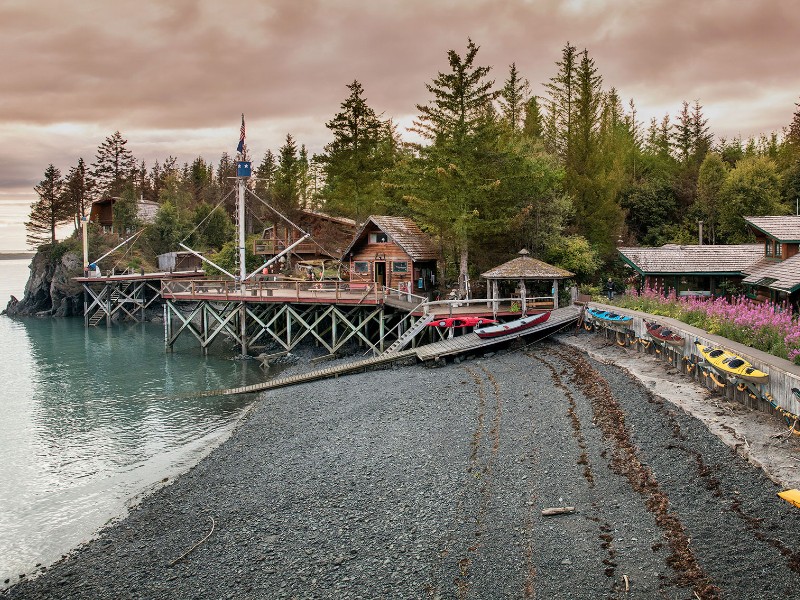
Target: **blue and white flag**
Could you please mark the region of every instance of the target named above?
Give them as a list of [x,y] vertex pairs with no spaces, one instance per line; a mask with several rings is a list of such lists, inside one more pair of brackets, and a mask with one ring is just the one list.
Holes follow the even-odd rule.
[[237,148],[237,152],[242,153],[244,149],[245,137],[245,123],[244,114],[242,114],[242,119],[240,131],[240,137],[239,142]]

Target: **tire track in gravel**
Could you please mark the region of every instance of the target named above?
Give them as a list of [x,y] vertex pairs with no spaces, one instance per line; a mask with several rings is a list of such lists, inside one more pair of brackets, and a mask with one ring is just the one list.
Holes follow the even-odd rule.
[[610,463],[611,469],[626,478],[634,490],[645,498],[646,507],[654,516],[657,524],[662,530],[670,548],[671,553],[667,560],[668,565],[679,575],[679,584],[690,586],[696,595],[704,600],[716,600],[721,598],[721,592],[701,566],[689,545],[690,541],[678,516],[669,511],[669,499],[660,486],[649,466],[644,465],[625,425],[625,414],[606,381],[584,356],[571,353],[565,349],[555,349],[556,355],[573,367],[572,381],[590,401],[597,425],[601,428],[603,435],[613,443],[614,447]]
[[[474,522],[474,543],[468,547],[458,562],[459,573],[454,580],[458,598],[463,600],[468,597],[473,586],[475,574],[471,570],[473,556],[482,546],[481,538],[486,532],[486,516],[491,502],[493,469],[499,451],[502,416],[502,399],[499,384],[491,372],[481,365],[480,372],[470,367],[464,369],[472,379],[477,389],[478,399],[478,413],[476,417],[476,427],[472,438],[468,470],[478,482],[478,500],[477,513],[471,517]],[[491,387],[491,392],[494,402],[494,408],[487,438],[484,434],[487,425],[486,420],[488,406],[486,384],[487,380]],[[489,447],[487,456],[482,460],[479,456],[484,440]]]
[[[762,528],[762,519],[747,513],[743,510],[741,498],[734,498],[727,510],[735,514],[744,521],[746,528],[751,531],[755,538],[772,546],[786,559],[788,568],[795,572],[800,573],[800,551],[796,551],[785,544],[782,540],[768,535]],[[667,446],[667,449],[679,449],[695,460],[697,476],[705,483],[706,488],[715,497],[720,498],[724,497],[720,479],[715,474],[717,469],[706,464],[703,455],[698,451],[682,443]],[[682,431],[679,423],[674,417],[675,413],[665,406],[665,402],[655,397],[650,391],[646,390],[648,402],[655,406],[657,412],[661,414],[670,424],[673,437],[680,442],[687,442],[687,437]]]
[[[573,433],[581,452],[578,459],[577,464],[583,466],[583,475],[586,480],[590,490],[595,489],[595,479],[591,463],[588,454],[588,447],[577,411],[577,406],[575,398],[571,390],[563,381],[561,374],[568,374],[565,368],[560,374],[555,365],[540,356],[527,352],[526,355],[542,363],[550,372],[554,386],[564,394],[568,402],[567,413]],[[610,593],[615,595],[620,591],[618,582],[614,579],[617,565],[615,561],[617,552],[613,544],[612,525],[597,516],[597,502],[593,501],[591,505],[593,514],[587,516],[588,519],[598,524],[598,537],[601,541],[600,546],[607,556],[601,561],[606,566],[604,573],[612,582]]]

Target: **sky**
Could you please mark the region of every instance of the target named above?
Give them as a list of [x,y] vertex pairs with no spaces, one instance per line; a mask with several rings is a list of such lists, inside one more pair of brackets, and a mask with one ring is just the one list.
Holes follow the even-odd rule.
[[65,174],[82,157],[91,164],[98,144],[115,131],[120,131],[136,157],[150,165],[173,154],[182,163],[201,156],[215,165],[222,152],[235,153],[242,112],[246,115],[248,149],[257,162],[268,148],[276,152],[289,133],[314,154],[332,139],[326,126],[350,92],[345,86],[356,79],[362,83],[369,106],[405,129],[417,114],[415,106],[431,100],[425,85],[448,68],[446,53],[452,49],[463,55],[470,37],[480,48],[477,63],[493,67],[490,76],[501,87],[512,62],[530,83],[532,92],[541,96],[566,43],[588,50],[603,78],[604,89],[615,87],[625,102],[634,98],[640,122],[678,113],[683,101],[700,102],[715,136],[747,138],[787,127],[800,97],[797,38],[800,27],[800,3],[789,0],[245,0],[71,0],[0,0],[0,149],[0,253],[24,250],[24,222],[45,169],[51,162]]

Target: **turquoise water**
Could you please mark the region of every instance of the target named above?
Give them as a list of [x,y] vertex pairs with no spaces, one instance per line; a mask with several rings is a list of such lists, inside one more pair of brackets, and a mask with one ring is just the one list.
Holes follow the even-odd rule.
[[[253,361],[234,361],[222,356],[202,357],[196,349],[164,353],[162,326],[154,324],[117,325],[112,327],[84,328],[82,319],[11,319],[0,316],[0,482],[0,590],[6,578],[16,581],[20,573],[30,573],[37,563],[50,564],[81,542],[88,539],[105,523],[124,514],[132,499],[190,467],[228,433],[252,397],[188,399],[175,397],[189,391],[229,387],[262,381],[265,376]],[[0,261],[0,301],[5,308],[9,292],[21,297],[29,261]]]

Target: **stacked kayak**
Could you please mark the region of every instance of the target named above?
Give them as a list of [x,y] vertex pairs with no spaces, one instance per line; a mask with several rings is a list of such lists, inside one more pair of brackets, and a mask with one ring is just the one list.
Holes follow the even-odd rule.
[[766,383],[768,380],[768,374],[755,368],[751,364],[740,357],[722,350],[722,349],[705,346],[696,341],[695,344],[699,352],[709,364],[719,371],[738,378],[755,383]]
[[475,329],[473,332],[481,338],[492,338],[521,332],[534,327],[547,321],[550,315],[549,311],[541,314],[535,314],[512,321]]
[[485,324],[494,324],[498,321],[488,317],[462,316],[460,317],[455,317],[441,318],[431,322],[427,326],[434,327],[460,328],[469,327],[479,327]]
[[595,320],[607,323],[616,324],[626,324],[632,322],[632,317],[630,316],[618,314],[613,312],[590,308],[586,311],[590,317]]
[[653,339],[672,346],[679,347],[683,347],[684,343],[684,338],[671,330],[657,323],[645,323],[648,333]]

